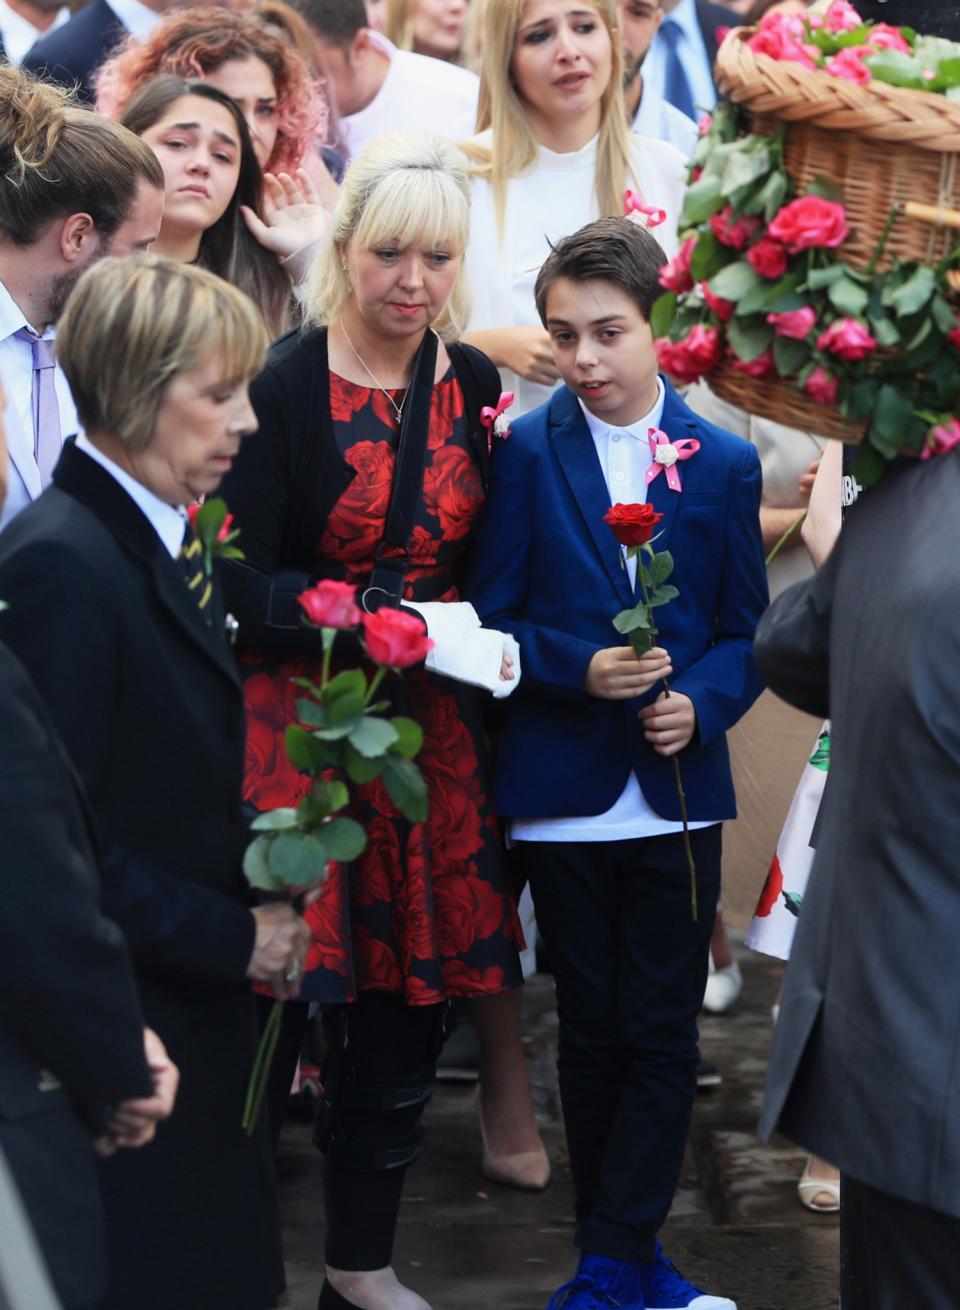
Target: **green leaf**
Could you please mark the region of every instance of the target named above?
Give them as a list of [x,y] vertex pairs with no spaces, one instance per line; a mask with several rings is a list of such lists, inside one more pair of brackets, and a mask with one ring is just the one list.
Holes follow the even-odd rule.
[[327,718],[323,707],[311,698],[298,698],[295,703],[296,716],[300,723],[310,727],[319,727],[326,726]]
[[706,221],[723,207],[725,200],[721,188],[721,177],[707,173],[689,187],[686,192],[680,222],[680,228],[698,225]]
[[367,693],[367,679],[362,669],[348,669],[338,674],[330,680],[325,689],[324,696],[328,703],[348,693],[362,697]]
[[650,321],[651,331],[655,340],[668,336],[673,325],[678,303],[677,293],[668,291],[658,297],[651,308]]
[[829,299],[841,314],[852,317],[859,316],[866,307],[869,297],[868,292],[862,287],[848,277],[842,277],[830,285],[827,293]]
[[773,343],[773,353],[778,375],[783,378],[791,376],[799,371],[809,361],[811,354],[810,346],[804,341],[797,340],[781,336],[776,336]]
[[890,301],[898,317],[903,317],[917,312],[924,307],[936,289],[936,276],[932,268],[920,266],[911,274],[903,284],[892,293]]
[[343,692],[326,707],[330,726],[337,726],[358,718],[363,714],[365,706],[363,696],[354,692]]
[[668,603],[674,599],[679,595],[679,590],[674,586],[670,584],[666,584],[656,588],[650,595],[649,604],[651,608],[661,606]]
[[726,159],[722,175],[721,190],[723,195],[729,198],[732,193],[756,181],[769,172],[771,165],[770,150],[763,144],[752,144],[759,139],[753,138],[750,146],[731,152]]
[[894,50],[884,50],[877,54],[869,57],[864,61],[872,77],[894,86],[922,90],[926,89],[929,84],[923,77],[923,64],[913,56]]
[[343,817],[332,820],[323,826],[322,839],[329,858],[341,862],[354,860],[362,853],[366,845],[366,837],[363,827],[351,818]]
[[739,359],[748,363],[758,358],[772,342],[774,334],[772,326],[759,318],[744,320],[734,317],[727,326],[728,343]]
[[888,460],[869,444],[864,442],[859,448],[851,469],[852,475],[865,489],[877,483],[886,471]]
[[303,797],[297,808],[297,812],[300,826],[305,829],[310,829],[315,827],[328,817],[329,811],[321,795],[318,795],[319,787],[315,787],[310,793]]
[[726,266],[709,281],[710,290],[718,297],[736,302],[753,288],[764,283],[760,276],[745,259],[740,259]]
[[837,179],[824,175],[816,175],[806,189],[806,194],[815,196],[835,202],[842,202],[844,198],[843,186]]
[[342,740],[349,736],[355,726],[357,719],[351,719],[345,723],[329,727],[315,729],[312,734],[314,739],[324,742],[334,742]]
[[877,404],[869,430],[870,444],[888,459],[895,457],[901,445],[905,443],[908,431],[913,425],[913,403],[891,384],[881,386]]
[[384,754],[398,739],[398,732],[388,721],[370,716],[361,719],[352,730],[349,737],[350,744],[362,755],[368,758],[373,758]]
[[788,177],[782,172],[778,170],[771,173],[763,185],[755,193],[748,203],[742,206],[743,212],[750,214],[763,214],[766,221],[770,222],[783,205],[789,189]]
[[428,800],[426,784],[414,762],[396,754],[391,753],[384,757],[383,777],[388,792],[394,803],[404,816],[413,822],[422,822],[426,819],[428,811]]
[[847,271],[842,264],[834,264],[822,269],[812,269],[807,278],[806,286],[811,290],[819,290],[829,286],[847,276]]
[[636,656],[640,659],[653,648],[655,639],[652,631],[644,629],[636,629],[629,634],[629,638],[630,644]]
[[[926,317],[923,321],[909,342],[903,348],[906,354],[909,356],[927,341],[933,331],[933,321],[931,317]],[[939,341],[936,346],[939,350]]]
[[315,743],[311,735],[298,725],[289,725],[285,731],[284,738],[285,748],[289,759],[295,767],[309,773],[313,772],[322,765],[323,761],[316,748],[320,743]]
[[876,340],[881,347],[890,348],[898,345],[901,338],[900,332],[894,323],[887,317],[882,314],[875,317],[871,315],[869,320],[871,329]]
[[299,822],[299,816],[296,808],[283,807],[259,814],[250,825],[253,830],[260,831],[280,831],[296,827]]
[[299,832],[283,832],[273,839],[268,855],[269,871],[288,885],[298,885],[310,883],[322,876],[325,871],[328,858],[326,846],[316,834]]
[[350,780],[357,785],[368,782],[379,775],[383,771],[384,756],[379,756],[373,759],[368,759],[355,750],[348,741],[344,745],[344,767]]
[[940,332],[945,335],[952,331],[958,324],[957,315],[943,296],[938,294],[934,299],[931,310],[934,322]]
[[271,835],[256,838],[245,850],[243,861],[243,871],[248,883],[252,886],[270,893],[282,892],[286,887],[285,881],[272,872],[269,862],[269,852],[275,837]]
[[225,521],[228,512],[226,503],[221,497],[215,497],[211,499],[206,499],[196,514],[193,525],[195,533],[202,543],[207,544],[212,543],[216,538]]
[[618,613],[613,620],[613,625],[618,632],[625,635],[641,630],[650,629],[651,621],[646,604],[641,604]]
[[656,552],[650,562],[649,571],[650,581],[654,587],[661,586],[671,575],[674,568],[674,561],[670,551]]
[[730,261],[732,252],[720,242],[710,228],[701,232],[691,258],[691,273],[695,282],[705,281],[713,276]]
[[350,798],[348,788],[341,780],[332,779],[324,782],[315,788],[315,793],[323,805],[327,815],[333,814],[347,806]]
[[390,722],[397,733],[397,740],[392,749],[409,758],[415,757],[421,749],[423,742],[423,732],[419,724],[407,717],[393,717]]
[[868,420],[876,407],[880,386],[879,380],[873,376],[858,381],[851,389],[848,408],[848,416],[858,422]]

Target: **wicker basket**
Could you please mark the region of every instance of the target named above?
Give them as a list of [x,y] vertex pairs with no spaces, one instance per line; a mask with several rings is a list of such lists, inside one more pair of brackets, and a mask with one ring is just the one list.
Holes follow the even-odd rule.
[[[770,134],[786,121],[785,164],[800,195],[819,177],[832,178],[841,188],[852,234],[843,246],[843,256],[855,267],[867,267],[894,206],[916,200],[943,209],[960,209],[960,104],[938,95],[897,88],[875,81],[864,86],[752,52],[747,43],[756,28],[735,27],[720,48],[716,69],[717,87],[749,112],[751,131]],[[846,421],[837,409],[814,402],[789,381],[749,378],[725,362],[708,376],[709,386],[723,399],[753,414],[822,436],[853,443],[861,441],[865,426]],[[888,237],[885,256],[933,264],[955,247],[959,234],[949,227],[899,215]]]

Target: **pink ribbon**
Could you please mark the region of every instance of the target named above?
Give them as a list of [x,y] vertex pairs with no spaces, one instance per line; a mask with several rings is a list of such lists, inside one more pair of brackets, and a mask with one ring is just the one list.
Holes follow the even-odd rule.
[[492,448],[492,444],[494,436],[505,439],[509,434],[509,426],[504,417],[507,410],[513,405],[516,395],[512,392],[502,392],[496,407],[484,406],[481,411],[480,418],[481,423],[488,431],[488,448]]
[[668,487],[678,493],[683,490],[677,466],[678,462],[691,458],[700,448],[700,441],[690,437],[674,442],[662,430],[651,428],[647,431],[653,462],[648,469],[645,478],[647,485],[651,484],[661,472],[665,471]]
[[634,213],[645,220],[645,226],[649,229],[659,226],[666,221],[667,213],[662,209],[646,205],[643,201],[642,197],[629,188],[624,194],[624,213],[627,217]]

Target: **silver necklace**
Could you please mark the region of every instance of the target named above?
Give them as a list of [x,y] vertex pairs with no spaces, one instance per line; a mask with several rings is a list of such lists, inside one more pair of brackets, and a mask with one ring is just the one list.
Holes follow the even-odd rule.
[[402,422],[402,410],[406,400],[406,395],[399,406],[381,383],[362,357],[347,332],[341,321],[339,327],[346,341],[353,353],[357,361],[389,403],[394,411],[398,425]]

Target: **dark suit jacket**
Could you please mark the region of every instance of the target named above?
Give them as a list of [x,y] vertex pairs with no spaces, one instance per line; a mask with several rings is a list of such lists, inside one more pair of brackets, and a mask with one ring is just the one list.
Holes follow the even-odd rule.
[[0,643],[0,1071],[0,1140],[64,1307],[89,1306],[99,1297],[105,1284],[103,1233],[91,1138],[104,1130],[111,1107],[130,1097],[149,1095],[152,1084],[143,1053],[143,1024],[131,964],[121,933],[102,913],[91,820],[80,786],[38,695],[18,660]]
[[801,709],[832,719],[832,756],[813,869],[801,912],[782,1001],[761,1127],[766,1135],[778,1124],[787,1134],[869,1186],[960,1217],[960,990],[957,986],[957,944],[960,939],[960,697],[957,674],[960,657],[960,457],[955,453],[894,468],[851,509],[834,552],[818,576],[783,593],[762,621],[756,641],[758,664],[773,690]]
[[697,17],[706,47],[711,69],[715,63],[719,46],[718,30],[743,24],[743,17],[734,10],[722,5],[711,3],[707,0],[696,0]]
[[[509,438],[495,445],[490,492],[467,593],[486,626],[514,633],[521,650],[523,682],[505,706],[506,725],[497,769],[496,806],[502,816],[570,816],[602,813],[617,801],[633,768],[652,809],[667,819],[680,818],[673,768],[644,740],[636,712],[660,690],[639,701],[605,701],[583,690],[588,664],[598,650],[627,642],[612,627],[616,613],[636,603],[618,547],[604,517],[611,503],[594,442],[575,396],[562,386],[547,404],[514,422]],[[719,821],[736,813],[724,732],[740,718],[762,689],[751,652],[755,626],[768,601],[759,525],[760,465],[754,446],[698,418],[665,381],[666,397],[661,426],[673,439],[699,438],[702,448],[681,466],[682,493],[670,491],[663,473],[649,486],[649,502],[664,515],[656,548],[673,553],[679,597],[658,611],[661,644],[670,651],[674,670],[671,687],[691,697],[697,711],[697,735],[681,756],[690,819]]]
[[42,38],[31,48],[23,62],[23,68],[49,80],[70,86],[77,84],[81,99],[93,102],[93,75],[127,34],[127,30],[105,0],[91,0],[88,4],[57,30]]
[[104,904],[125,931],[135,959],[146,1021],[157,1030],[183,1075],[176,1110],[149,1147],[105,1161],[101,1176],[107,1214],[111,1280],[105,1309],[266,1310],[283,1282],[267,1138],[247,1140],[239,1129],[245,1090],[255,1048],[254,1003],[245,975],[255,935],[241,863],[247,836],[240,811],[245,717],[233,657],[222,630],[207,628],[180,571],[144,515],[108,472],[70,443],[55,470],[54,484],[0,535],[0,593],[11,605],[0,617],[0,628],[30,669],[84,783],[104,838]]

